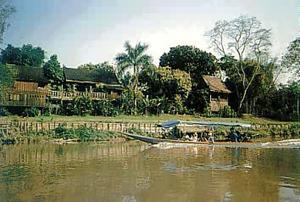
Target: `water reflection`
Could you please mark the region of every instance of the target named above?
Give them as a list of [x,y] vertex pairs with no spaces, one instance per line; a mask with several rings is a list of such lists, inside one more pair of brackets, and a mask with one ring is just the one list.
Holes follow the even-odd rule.
[[161,149],[138,143],[124,143],[122,144],[90,144],[56,145],[52,144],[38,145],[26,145],[6,146],[0,148],[0,201],[145,201],[287,201],[299,201],[300,173],[300,163],[299,159],[300,151],[296,149],[272,149],[208,146]]

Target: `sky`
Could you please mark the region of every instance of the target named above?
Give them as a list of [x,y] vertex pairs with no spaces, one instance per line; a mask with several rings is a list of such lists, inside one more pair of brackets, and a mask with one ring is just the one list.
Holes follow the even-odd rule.
[[283,54],[290,41],[294,40],[300,34],[300,0],[11,0],[12,5],[16,6],[16,11],[10,19],[10,26],[4,36],[4,45],[10,44],[17,46],[29,43],[43,48],[47,52],[47,58],[56,53],[61,63],[69,67],[75,67],[87,63],[97,63],[106,61],[113,62],[116,55],[124,50],[123,45],[127,40],[134,44],[138,42],[148,43],[149,48],[147,53],[153,57],[154,63],[158,65],[160,56],[176,45],[193,45],[203,50],[213,52],[209,47],[208,38],[204,36],[205,32],[211,29],[217,20],[231,20],[241,15],[256,16],[262,23],[264,28],[272,28],[273,57]]

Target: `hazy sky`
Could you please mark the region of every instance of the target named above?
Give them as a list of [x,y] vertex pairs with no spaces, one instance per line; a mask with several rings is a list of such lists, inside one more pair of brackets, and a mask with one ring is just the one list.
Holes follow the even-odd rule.
[[256,16],[263,24],[264,28],[272,28],[273,54],[280,55],[285,49],[289,42],[299,36],[300,26],[299,8],[300,0],[11,0],[17,11],[11,18],[11,26],[5,34],[5,44],[11,43],[16,46],[29,43],[41,47],[47,51],[47,58],[52,54],[57,54],[61,63],[71,67],[90,62],[95,63],[106,61],[113,61],[116,54],[123,51],[123,44],[127,39],[133,44],[139,41],[144,42],[150,45],[148,53],[153,56],[154,62],[158,65],[159,58],[163,53],[168,51],[170,47],[178,45],[193,45],[204,50],[208,50],[208,42],[204,34],[207,30],[211,29],[216,21],[222,19],[232,19],[242,15]]

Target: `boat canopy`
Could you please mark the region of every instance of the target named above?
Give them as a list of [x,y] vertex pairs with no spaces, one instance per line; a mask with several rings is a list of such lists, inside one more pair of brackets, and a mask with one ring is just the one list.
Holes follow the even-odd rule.
[[165,129],[173,128],[173,127],[181,125],[190,126],[215,127],[235,127],[250,128],[251,126],[251,124],[242,123],[234,122],[221,122],[203,121],[186,121],[174,120],[170,120],[160,124],[161,127]]

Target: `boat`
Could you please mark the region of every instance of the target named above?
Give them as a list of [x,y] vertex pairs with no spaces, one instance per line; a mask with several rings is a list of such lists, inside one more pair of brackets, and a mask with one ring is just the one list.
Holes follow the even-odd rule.
[[136,134],[128,133],[124,132],[123,134],[130,138],[154,145],[156,145],[162,143],[169,143],[179,145],[177,144],[184,145],[214,145],[237,146],[248,145],[252,143],[253,142],[239,142],[221,141],[210,142],[208,141],[187,141],[175,139],[163,139],[151,137],[144,136]]
[[173,120],[169,120],[158,125],[165,129],[173,128],[177,126],[184,126],[188,127],[189,126],[208,127],[214,127],[212,128],[219,127],[234,127],[247,128],[251,128],[252,126],[251,124],[235,122],[221,122],[203,121],[189,121]]
[[[186,130],[188,128],[193,128],[193,132],[206,130],[207,128],[226,127],[231,127],[237,128],[235,127],[244,128],[251,128],[251,124],[232,122],[220,122],[198,121],[186,121],[174,120],[170,120],[159,124],[160,128],[161,126],[165,132],[169,132],[173,129],[177,127],[178,128],[182,127]],[[123,133],[127,136],[140,141],[152,144],[158,144],[163,142],[172,143],[196,144],[222,144],[227,143],[224,141],[213,142],[211,141],[195,141],[176,139],[159,138],[149,137],[131,133],[125,133],[127,132]]]
[[157,144],[165,142],[170,143],[177,143],[194,144],[207,144],[210,142],[201,142],[187,141],[179,140],[167,139],[163,139],[151,137],[144,136],[130,133],[124,132],[123,134],[136,140],[138,140],[147,143],[153,144]]

